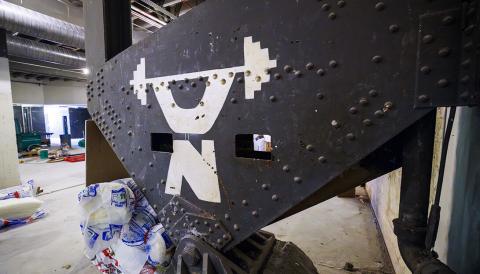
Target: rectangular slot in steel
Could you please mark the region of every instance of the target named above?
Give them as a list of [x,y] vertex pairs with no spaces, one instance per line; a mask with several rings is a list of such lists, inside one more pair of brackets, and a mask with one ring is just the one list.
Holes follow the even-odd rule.
[[151,133],[151,150],[154,151],[164,152],[173,153],[173,135],[170,133]]
[[235,137],[235,156],[238,157],[256,159],[268,160],[272,160],[272,144],[270,135],[262,134],[237,134]]

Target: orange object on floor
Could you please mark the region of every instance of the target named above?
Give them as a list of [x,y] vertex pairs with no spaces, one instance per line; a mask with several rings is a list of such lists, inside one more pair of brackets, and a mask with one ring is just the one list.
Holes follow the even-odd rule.
[[82,153],[82,154],[70,156],[64,157],[64,161],[72,162],[76,162],[85,161],[85,153]]

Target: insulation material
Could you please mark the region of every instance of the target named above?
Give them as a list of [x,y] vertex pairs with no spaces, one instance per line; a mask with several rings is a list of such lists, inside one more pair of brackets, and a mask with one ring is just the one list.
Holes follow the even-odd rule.
[[14,219],[27,218],[31,216],[40,208],[43,203],[43,201],[37,199],[32,197],[28,197],[24,198],[15,198],[3,200],[0,200],[0,219]]

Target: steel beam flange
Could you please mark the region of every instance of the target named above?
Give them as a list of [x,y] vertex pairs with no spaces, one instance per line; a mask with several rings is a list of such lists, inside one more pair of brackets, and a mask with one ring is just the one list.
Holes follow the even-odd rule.
[[476,67],[475,48],[477,32],[476,28],[476,2],[472,3],[465,3],[463,7],[438,11],[430,11],[420,16],[419,24],[417,62],[416,73],[415,104],[416,108],[459,105],[473,105],[479,103],[479,90],[475,88]]

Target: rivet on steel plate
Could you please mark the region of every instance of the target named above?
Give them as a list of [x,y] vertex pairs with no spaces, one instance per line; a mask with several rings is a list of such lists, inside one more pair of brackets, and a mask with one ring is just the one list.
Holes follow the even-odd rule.
[[391,33],[395,33],[399,31],[399,26],[395,24],[393,24],[389,26],[389,30]]
[[381,11],[385,9],[385,4],[382,2],[378,2],[377,4],[376,2],[375,8],[376,10]]

